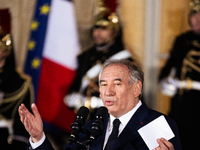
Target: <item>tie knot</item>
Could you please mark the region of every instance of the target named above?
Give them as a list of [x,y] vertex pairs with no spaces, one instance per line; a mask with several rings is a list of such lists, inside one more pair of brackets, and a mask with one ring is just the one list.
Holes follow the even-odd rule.
[[120,123],[121,123],[119,119],[115,119],[113,122],[113,127],[119,128]]

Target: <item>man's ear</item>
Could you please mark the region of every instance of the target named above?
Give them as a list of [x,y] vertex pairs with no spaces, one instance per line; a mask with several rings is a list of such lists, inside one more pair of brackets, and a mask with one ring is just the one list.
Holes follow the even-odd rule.
[[139,82],[134,85],[135,86],[134,93],[134,97],[139,97],[140,94],[142,89],[142,85],[141,81],[137,81]]

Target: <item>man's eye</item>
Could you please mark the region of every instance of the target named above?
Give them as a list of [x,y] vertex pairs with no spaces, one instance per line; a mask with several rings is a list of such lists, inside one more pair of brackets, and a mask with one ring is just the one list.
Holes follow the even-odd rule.
[[117,85],[121,85],[121,83],[114,83]]
[[106,86],[108,84],[101,84],[101,86]]

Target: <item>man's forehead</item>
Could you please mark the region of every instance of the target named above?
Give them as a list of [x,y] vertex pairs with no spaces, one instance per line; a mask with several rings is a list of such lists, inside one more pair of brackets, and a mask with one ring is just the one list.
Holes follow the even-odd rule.
[[120,64],[112,64],[108,66],[103,70],[102,74],[117,73],[115,72],[119,73],[117,72],[121,73],[119,72],[128,73],[129,72],[128,67],[124,65]]
[[110,79],[115,80],[122,81],[123,78],[127,78],[129,77],[128,74],[128,68],[125,67],[127,66],[121,65],[113,65],[115,64],[111,65],[105,68],[102,73],[101,78],[101,80],[105,80],[107,79],[112,80]]

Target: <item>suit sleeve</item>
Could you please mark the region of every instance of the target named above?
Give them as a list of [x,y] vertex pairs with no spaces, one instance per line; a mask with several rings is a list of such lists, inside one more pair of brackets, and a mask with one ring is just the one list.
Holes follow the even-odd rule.
[[47,137],[46,137],[45,141],[41,144],[43,145],[41,145],[37,148],[36,149],[32,149],[30,143],[27,145],[27,150],[54,150],[54,149],[51,144]]
[[181,71],[180,70],[182,65],[182,61],[186,54],[187,50],[187,36],[183,35],[182,35],[178,37],[177,37],[174,43],[169,55],[169,59],[167,61],[165,65],[161,70],[159,77],[159,81],[166,77],[170,74],[172,68],[174,67],[176,70],[176,76],[180,76],[179,72],[180,73]]

